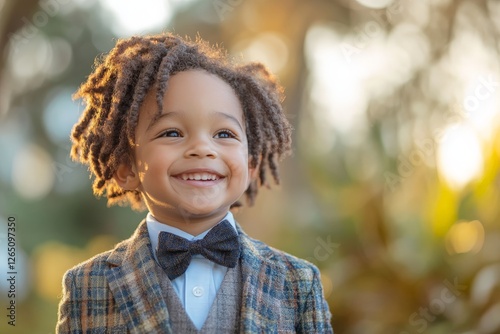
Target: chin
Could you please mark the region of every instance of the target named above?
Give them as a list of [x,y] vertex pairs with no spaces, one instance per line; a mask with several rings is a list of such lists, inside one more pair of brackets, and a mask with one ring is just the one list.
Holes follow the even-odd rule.
[[186,217],[193,216],[191,217],[202,218],[214,214],[221,209],[217,207],[208,207],[206,206],[202,207],[184,206],[180,206],[180,212],[184,214]]

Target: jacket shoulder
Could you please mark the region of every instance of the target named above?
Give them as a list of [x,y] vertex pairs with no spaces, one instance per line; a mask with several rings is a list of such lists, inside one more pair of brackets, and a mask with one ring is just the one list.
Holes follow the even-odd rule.
[[291,275],[304,280],[312,280],[320,275],[319,269],[313,264],[308,261],[297,257],[284,251],[272,247],[261,241],[245,236],[250,244],[254,247],[254,250],[258,252],[262,258],[266,259],[267,262],[282,269],[287,276]]
[[67,270],[64,275],[63,282],[71,278],[77,281],[86,276],[91,276],[95,277],[104,276],[105,271],[110,268],[110,264],[108,263],[108,259],[111,254],[117,252],[125,252],[130,241],[129,239],[119,242],[113,249],[105,251],[94,256],[78,264]]

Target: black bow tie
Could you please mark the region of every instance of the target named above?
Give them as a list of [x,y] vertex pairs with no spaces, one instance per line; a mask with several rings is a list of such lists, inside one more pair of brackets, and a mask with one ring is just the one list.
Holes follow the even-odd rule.
[[186,270],[190,262],[193,255],[200,254],[206,258],[218,264],[231,268],[235,267],[239,258],[240,252],[239,242],[237,233],[228,221],[224,220],[210,230],[202,240],[191,241],[168,232],[160,232],[158,246],[156,252],[159,263],[167,274],[170,280],[172,280],[183,274]]

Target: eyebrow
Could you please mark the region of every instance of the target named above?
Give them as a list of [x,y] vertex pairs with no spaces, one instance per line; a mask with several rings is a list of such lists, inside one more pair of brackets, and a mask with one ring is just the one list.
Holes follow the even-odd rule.
[[157,123],[162,119],[165,118],[179,117],[183,114],[181,114],[177,112],[165,112],[167,113],[157,114],[151,119],[151,120],[146,130],[147,131],[149,130]]
[[241,125],[239,120],[235,117],[229,114],[227,114],[223,112],[216,111],[212,113],[215,115],[221,116],[224,118],[229,120],[235,124],[239,127],[242,132],[243,130],[243,129],[242,125]]
[[[148,126],[146,131],[147,131],[162,119],[167,118],[177,117],[181,117],[184,115],[181,113],[171,111],[173,112],[168,112],[160,114],[156,114],[151,120]],[[244,131],[242,126],[239,120],[235,117],[229,114],[222,112],[218,111],[214,111],[212,114],[215,116],[220,116],[230,121],[236,125],[242,130],[240,131]]]

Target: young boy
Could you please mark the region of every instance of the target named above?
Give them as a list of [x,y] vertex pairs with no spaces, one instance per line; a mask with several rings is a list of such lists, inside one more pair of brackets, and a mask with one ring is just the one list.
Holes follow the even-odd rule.
[[57,333],[332,333],[328,306],[324,298],[318,269],[309,263],[272,248],[247,236],[235,221],[229,208],[240,205],[238,200],[244,192],[252,205],[259,185],[266,185],[268,169],[279,183],[277,161],[290,151],[291,128],[283,113],[281,105],[281,88],[261,64],[233,65],[222,52],[201,41],[191,42],[170,34],[121,39],[75,94],[86,102],[86,109],[73,130],[72,158],[88,165],[95,178],[93,188],[95,195],[106,195],[109,204],[130,204],[133,209],[150,211],[131,237],[114,248],[72,268],[64,275]]

